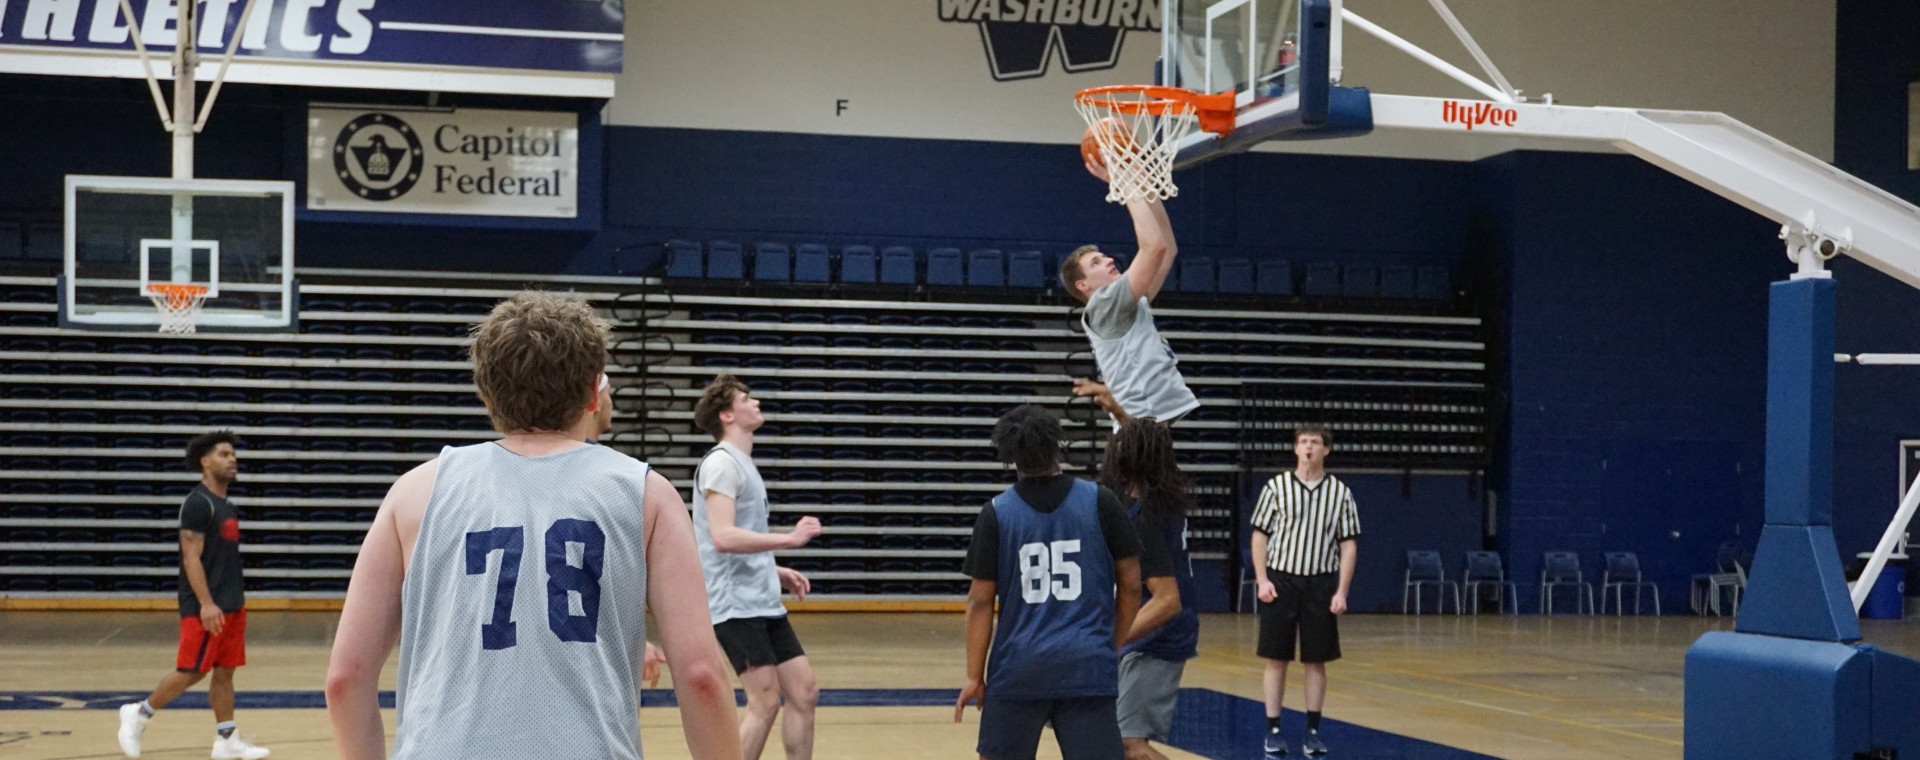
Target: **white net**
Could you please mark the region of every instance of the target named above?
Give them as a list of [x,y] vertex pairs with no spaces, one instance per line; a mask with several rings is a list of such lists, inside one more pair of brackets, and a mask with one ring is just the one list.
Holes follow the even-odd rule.
[[146,294],[160,314],[158,332],[164,334],[192,334],[196,332],[198,314],[208,294],[206,287],[186,285],[171,284],[167,285],[148,285]]
[[1109,176],[1108,202],[1125,203],[1143,200],[1164,200],[1177,195],[1178,189],[1172,179],[1173,165],[1180,141],[1194,128],[1196,107],[1190,102],[1155,96],[1151,91],[1103,88],[1101,93],[1082,92],[1074,102],[1098,145],[1101,158]]

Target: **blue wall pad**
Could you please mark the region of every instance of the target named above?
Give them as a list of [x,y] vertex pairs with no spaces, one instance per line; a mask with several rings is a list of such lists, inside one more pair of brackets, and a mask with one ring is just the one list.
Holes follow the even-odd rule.
[[1862,649],[1843,644],[1724,632],[1708,632],[1689,649],[1685,665],[1685,757],[1689,760],[1713,760],[1778,758],[1782,760],[1852,760],[1854,752],[1870,748],[1871,657]]
[[1897,748],[1910,752],[1920,752],[1920,663],[1912,659],[1867,645],[1859,645],[1859,649],[1871,655],[1872,677],[1871,739],[1874,747]]
[[1747,588],[1741,604],[1735,629],[1741,633],[1764,634],[1830,642],[1853,642],[1863,638],[1845,584],[1844,574],[1830,525],[1802,526],[1768,524],[1763,526]]

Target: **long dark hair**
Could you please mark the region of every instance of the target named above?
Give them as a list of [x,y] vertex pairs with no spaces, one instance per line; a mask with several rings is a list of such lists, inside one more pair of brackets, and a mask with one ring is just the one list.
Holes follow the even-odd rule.
[[1051,412],[1037,405],[1025,404],[1014,408],[999,418],[991,434],[991,441],[996,450],[997,460],[1015,466],[1020,477],[1028,477],[1055,472],[1060,460],[1060,443],[1062,432],[1059,421]]
[[1156,521],[1182,516],[1193,506],[1189,477],[1179,469],[1175,457],[1172,437],[1167,426],[1150,417],[1126,421],[1108,441],[1101,473],[1104,484],[1124,498],[1131,498],[1136,491],[1143,502],[1143,515]]

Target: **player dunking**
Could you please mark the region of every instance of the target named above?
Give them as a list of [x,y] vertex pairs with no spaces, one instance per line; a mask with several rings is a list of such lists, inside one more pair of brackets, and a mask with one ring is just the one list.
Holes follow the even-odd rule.
[[1019,480],[980,513],[964,566],[972,580],[966,611],[967,682],[955,704],[955,721],[960,722],[966,704],[977,703],[982,713],[977,752],[988,760],[1025,760],[1034,757],[1043,727],[1051,723],[1065,760],[1112,760],[1124,754],[1114,706],[1119,683],[1115,633],[1131,630],[1139,604],[1140,576],[1139,545],[1118,497],[1104,487],[1060,473],[1061,428],[1057,419],[1039,406],[1023,405],[1007,413],[996,424],[991,437],[1001,461],[1015,466]]
[[640,757],[639,684],[645,661],[645,616],[650,604],[674,679],[683,729],[693,758],[739,760],[733,701],[710,625],[701,573],[685,504],[669,480],[616,450],[584,443],[599,430],[597,385],[606,360],[607,327],[584,301],[525,291],[501,303],[473,333],[474,382],[502,439],[453,448],[399,478],[379,509],[356,561],[331,656],[326,693],[339,756],[355,759],[387,756],[377,691],[378,673],[397,642],[401,650],[393,755],[402,758]]
[[145,701],[121,706],[118,740],[125,755],[140,758],[142,734],[148,721],[160,709],[212,672],[209,698],[217,723],[211,758],[256,760],[270,756],[270,750],[252,744],[237,736],[234,719],[234,670],[246,663],[245,642],[246,624],[238,510],[226,495],[238,472],[237,445],[241,442],[231,431],[221,430],[194,437],[186,447],[186,464],[201,473],[201,480],[187,496],[180,509],[181,572],[179,578],[180,638],[175,672],[164,678]]
[[[1092,245],[1082,246],[1067,256],[1059,274],[1065,290],[1086,305],[1082,319],[1103,381],[1075,380],[1074,394],[1088,396],[1114,416],[1116,425],[1128,418],[1153,417],[1169,425],[1200,405],[1179,371],[1176,356],[1155,325],[1150,304],[1165,282],[1177,256],[1177,245],[1163,204],[1158,200],[1127,202],[1139,248],[1130,267],[1122,274],[1113,258]],[[1102,180],[1107,180],[1106,169],[1090,162],[1086,170]]]

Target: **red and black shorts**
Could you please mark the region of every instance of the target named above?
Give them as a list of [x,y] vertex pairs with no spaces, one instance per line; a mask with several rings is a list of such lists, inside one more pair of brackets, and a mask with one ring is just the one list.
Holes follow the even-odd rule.
[[246,664],[245,645],[246,611],[243,609],[224,613],[222,631],[217,636],[206,632],[198,615],[182,616],[176,667],[179,672],[206,673],[215,668],[237,668]]

